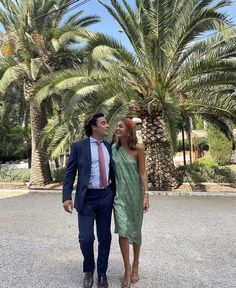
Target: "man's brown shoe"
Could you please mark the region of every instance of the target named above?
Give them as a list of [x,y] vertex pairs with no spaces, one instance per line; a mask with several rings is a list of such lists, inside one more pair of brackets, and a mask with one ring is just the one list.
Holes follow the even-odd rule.
[[99,276],[98,283],[97,287],[100,288],[107,288],[108,287],[108,283],[106,275],[102,275],[100,278]]
[[93,285],[93,272],[86,272],[84,278],[83,284],[83,288],[91,288]]

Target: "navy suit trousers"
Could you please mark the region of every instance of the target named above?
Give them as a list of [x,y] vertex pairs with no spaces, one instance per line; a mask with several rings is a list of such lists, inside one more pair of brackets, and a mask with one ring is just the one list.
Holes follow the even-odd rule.
[[110,229],[111,225],[111,219],[114,196],[113,190],[109,186],[104,189],[88,189],[86,193],[84,201],[82,210],[78,214],[79,238],[80,246],[83,256],[84,256],[83,269],[84,272],[93,272],[95,268],[94,251],[94,242],[95,238],[94,233],[94,223],[96,220],[96,229],[98,241],[98,249],[97,268],[98,278],[106,273],[108,265],[108,259],[110,250],[111,238],[111,233]]

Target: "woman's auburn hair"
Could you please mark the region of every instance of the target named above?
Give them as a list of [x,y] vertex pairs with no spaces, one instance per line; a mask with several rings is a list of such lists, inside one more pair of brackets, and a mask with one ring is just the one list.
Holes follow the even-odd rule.
[[[129,138],[129,148],[133,150],[136,150],[137,148],[137,140],[135,124],[130,118],[123,117],[118,121],[122,121],[125,125]],[[119,138],[116,143],[116,147],[118,150],[121,145]],[[131,121],[133,122],[130,122]]]

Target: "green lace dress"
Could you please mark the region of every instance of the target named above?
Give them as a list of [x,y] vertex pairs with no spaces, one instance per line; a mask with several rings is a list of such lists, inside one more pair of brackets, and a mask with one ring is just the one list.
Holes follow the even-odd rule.
[[119,236],[128,238],[131,244],[135,243],[141,246],[141,231],[143,216],[143,194],[141,182],[138,171],[138,166],[137,159],[130,155],[121,147],[117,150],[115,143],[112,147],[112,157],[114,165],[116,178],[116,195],[114,201],[114,211],[115,231]]

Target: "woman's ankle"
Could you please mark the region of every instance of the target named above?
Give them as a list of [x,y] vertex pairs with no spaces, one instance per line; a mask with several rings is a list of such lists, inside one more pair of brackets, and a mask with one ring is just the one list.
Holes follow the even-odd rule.
[[125,270],[131,270],[131,265],[129,264],[125,264],[124,266]]
[[138,268],[139,266],[139,261],[135,262],[133,262],[132,267],[134,268]]

